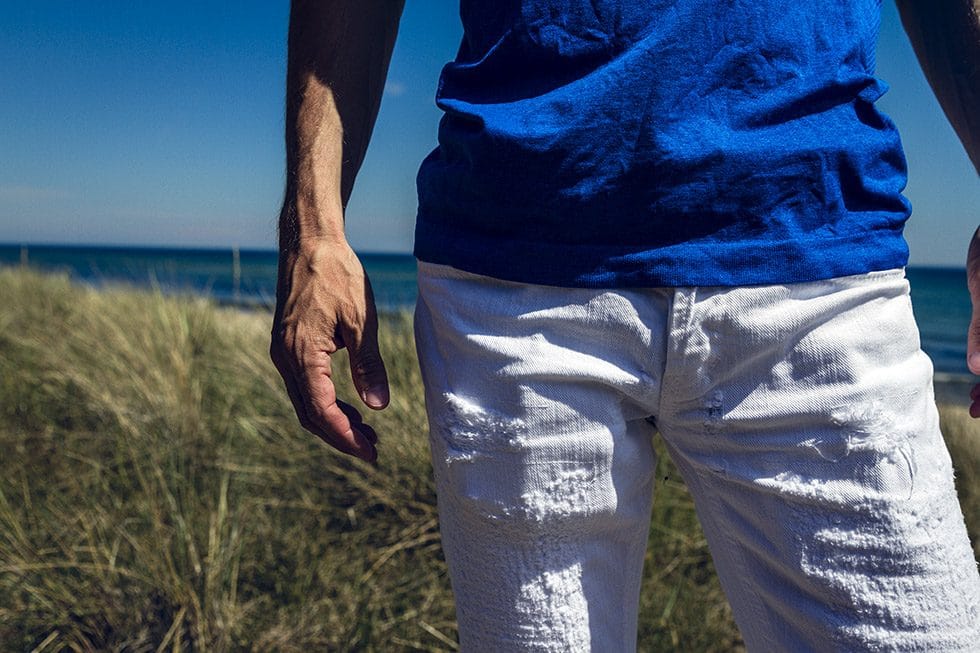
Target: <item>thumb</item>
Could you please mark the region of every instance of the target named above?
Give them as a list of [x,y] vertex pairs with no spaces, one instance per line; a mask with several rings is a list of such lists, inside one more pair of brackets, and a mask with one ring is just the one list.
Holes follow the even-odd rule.
[[352,379],[360,397],[368,407],[378,410],[388,406],[390,396],[387,375],[378,344],[378,327],[376,319],[369,319],[361,334],[351,334],[350,338],[345,334],[351,369]]
[[971,320],[968,332],[967,355],[968,368],[974,375],[980,375],[980,297],[974,295],[972,299],[973,303],[973,308]]
[[972,305],[972,315],[968,332],[967,351],[967,360],[970,371],[974,374],[980,375],[980,228],[974,234],[970,244],[967,260],[967,279]]

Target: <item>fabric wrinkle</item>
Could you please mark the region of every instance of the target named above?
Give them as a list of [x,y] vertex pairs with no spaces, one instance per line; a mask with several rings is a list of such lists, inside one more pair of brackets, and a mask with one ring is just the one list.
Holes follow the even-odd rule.
[[[444,547],[455,593],[463,651],[629,651],[635,648],[639,586],[652,503],[656,462],[651,441],[655,423],[691,491],[721,581],[749,650],[970,650],[980,638],[980,581],[959,508],[931,390],[932,365],[921,352],[901,271],[798,284],[731,289],[716,287],[611,291],[526,286],[421,263],[417,320]],[[588,356],[569,349],[572,341],[596,343]]]

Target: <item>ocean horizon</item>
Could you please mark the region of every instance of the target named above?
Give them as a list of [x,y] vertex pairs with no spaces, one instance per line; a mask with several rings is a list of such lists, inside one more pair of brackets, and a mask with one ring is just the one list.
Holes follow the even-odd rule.
[[[276,249],[194,248],[105,245],[0,244],[0,266],[26,265],[43,271],[64,273],[77,282],[96,287],[121,284],[173,294],[190,294],[206,296],[220,303],[248,308],[270,309],[274,306],[278,254]],[[910,266],[905,270],[911,286],[911,297],[920,332],[923,350],[932,358],[937,373],[957,377],[970,377],[965,363],[966,333],[972,310],[965,279],[965,267]],[[411,253],[357,251],[371,281],[379,311],[411,310],[416,300],[416,262]]]

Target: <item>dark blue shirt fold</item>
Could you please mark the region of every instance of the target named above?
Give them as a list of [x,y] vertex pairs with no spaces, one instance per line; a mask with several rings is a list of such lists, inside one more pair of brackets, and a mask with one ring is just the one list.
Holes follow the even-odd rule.
[[873,74],[880,6],[873,0],[752,1],[462,0],[464,36],[457,58],[443,69],[436,103],[445,111],[439,130],[439,146],[424,160],[418,177],[419,205],[415,253],[421,259],[503,279],[566,286],[648,286],[737,285],[814,280],[906,265],[908,251],[901,232],[910,210],[904,196],[905,162],[896,128],[874,105],[886,88]]

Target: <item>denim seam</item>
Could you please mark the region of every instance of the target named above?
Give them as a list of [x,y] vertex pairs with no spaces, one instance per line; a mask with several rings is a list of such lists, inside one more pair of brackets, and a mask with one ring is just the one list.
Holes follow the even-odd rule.
[[[683,360],[682,350],[686,350],[690,342],[690,335],[692,331],[694,308],[698,287],[674,289],[667,337],[669,339],[665,364],[664,380],[661,386],[661,397],[659,403],[661,414],[669,415],[675,405],[673,394],[665,391],[668,379],[677,380],[680,376],[678,372],[678,360]],[[770,647],[766,650],[777,650],[768,631],[759,632],[765,612],[762,608],[761,600],[758,595],[745,580],[749,567],[746,563],[739,547],[728,532],[720,528],[714,516],[722,514],[722,507],[713,493],[707,491],[698,467],[689,464],[693,478],[686,482],[696,484],[699,490],[698,495],[707,497],[711,504],[710,509],[698,512],[700,519],[710,522],[710,528],[727,542],[727,552],[718,552],[728,557],[740,568],[735,578],[744,598],[751,601],[755,618],[749,626],[757,639],[766,641]],[[678,311],[674,311],[679,299],[681,304]],[[665,430],[669,430],[669,425],[665,425]],[[670,451],[675,448],[669,445]]]
[[666,400],[668,406],[674,404],[671,400],[672,393],[666,392],[666,387],[678,379],[680,375],[677,370],[677,360],[683,358],[678,350],[687,344],[693,312],[693,306],[696,288],[674,288],[671,296],[666,331],[667,346],[659,395],[657,399],[657,409],[663,414],[664,404]]

